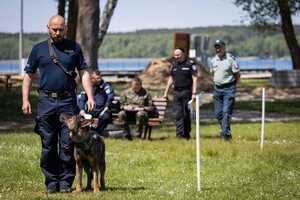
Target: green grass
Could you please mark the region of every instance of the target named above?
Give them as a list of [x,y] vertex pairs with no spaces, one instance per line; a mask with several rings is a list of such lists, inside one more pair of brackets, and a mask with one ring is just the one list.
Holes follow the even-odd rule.
[[10,132],[5,134],[0,134],[0,199],[68,199],[72,200],[83,199],[219,199],[300,199],[300,127],[299,122],[290,122],[286,123],[266,123],[266,137],[264,151],[259,150],[259,140],[260,124],[255,123],[233,124],[232,128],[234,139],[232,143],[223,142],[219,141],[217,132],[219,128],[216,124],[201,124],[201,177],[202,191],[197,194],[195,183],[195,139],[187,141],[183,140],[178,140],[174,137],[175,133],[174,127],[161,127],[153,131],[153,141],[144,141],[136,139],[134,141],[105,139],[107,149],[106,156],[107,164],[106,183],[107,189],[103,192],[96,194],[89,192],[78,194],[55,194],[47,196],[44,192],[43,178],[39,166],[39,161],[41,145],[39,137],[32,133],[18,134]]
[[[39,166],[41,144],[38,136],[31,132],[18,133],[12,132],[0,133],[0,199],[75,199],[205,199],[300,199],[300,128],[299,121],[283,123],[266,123],[265,146],[263,152],[259,148],[259,140],[260,124],[252,123],[234,124],[232,127],[234,139],[232,143],[223,143],[219,141],[218,136],[219,128],[217,124],[201,124],[201,177],[202,191],[197,194],[195,183],[195,140],[185,141],[175,139],[175,126],[163,126],[153,131],[153,141],[147,141],[135,140],[131,142],[123,140],[106,139],[107,158],[106,190],[98,194],[87,192],[80,194],[56,194],[47,196],[44,192],[44,179]],[[0,99],[1,103],[0,116],[0,121],[16,121],[21,122],[27,119],[21,115],[21,88],[13,88],[12,92],[6,92],[0,89]],[[266,107],[267,112],[280,112],[288,114],[300,115],[300,100],[288,101],[267,102]],[[260,110],[260,101],[248,101],[246,102],[237,102],[236,109],[255,110]],[[270,84],[266,81],[246,80],[242,82],[243,86],[251,87],[264,86]],[[32,92],[31,98],[33,111],[36,112],[36,93]],[[126,84],[113,86],[119,92],[127,88]],[[212,104],[206,104],[203,108],[212,109]]]

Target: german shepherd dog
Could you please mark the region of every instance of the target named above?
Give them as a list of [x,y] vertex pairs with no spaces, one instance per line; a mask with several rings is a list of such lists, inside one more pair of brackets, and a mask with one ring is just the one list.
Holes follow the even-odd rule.
[[[86,190],[92,190],[91,183],[93,179],[93,191],[98,192],[105,188],[105,172],[106,168],[105,157],[105,144],[103,138],[95,132],[90,130],[90,126],[97,125],[97,121],[93,119],[85,119],[80,116],[71,116],[63,114],[61,117],[62,122],[64,122],[70,131],[70,137],[75,145],[74,155],[76,163],[76,177],[77,183],[76,188],[76,192],[82,192],[83,188],[82,181],[83,167],[87,175],[87,185]],[[101,186],[99,188],[99,181]]]

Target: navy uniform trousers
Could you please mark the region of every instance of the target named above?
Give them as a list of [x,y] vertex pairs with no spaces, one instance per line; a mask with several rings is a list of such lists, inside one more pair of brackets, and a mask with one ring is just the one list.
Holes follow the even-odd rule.
[[47,188],[57,188],[55,189],[69,188],[71,187],[75,176],[75,170],[74,149],[73,144],[69,135],[69,130],[64,124],[60,122],[59,118],[62,113],[73,115],[78,114],[78,110],[76,104],[76,98],[75,94],[64,98],[54,98],[39,94],[38,103],[38,112],[37,114],[35,131],[40,135],[42,143],[42,147],[40,164],[42,171],[45,176],[45,184]]
[[109,123],[111,123],[112,119],[111,121],[112,117],[112,114],[110,110],[106,110],[108,111],[104,112],[104,114],[100,116],[99,114],[97,115],[99,120],[98,119],[98,124],[96,130],[97,133],[101,135],[103,135],[103,132]]
[[176,135],[177,137],[181,137],[189,139],[190,138],[191,124],[190,112],[188,107],[188,103],[191,99],[191,94],[192,94],[191,90],[185,89],[187,90],[182,90],[180,91],[174,90],[174,107],[176,120],[175,125],[176,123]]

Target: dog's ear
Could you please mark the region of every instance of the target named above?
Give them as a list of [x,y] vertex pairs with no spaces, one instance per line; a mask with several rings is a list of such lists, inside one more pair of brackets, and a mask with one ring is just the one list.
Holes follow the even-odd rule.
[[65,114],[61,114],[59,118],[59,121],[63,123],[67,123],[72,117],[71,115]]

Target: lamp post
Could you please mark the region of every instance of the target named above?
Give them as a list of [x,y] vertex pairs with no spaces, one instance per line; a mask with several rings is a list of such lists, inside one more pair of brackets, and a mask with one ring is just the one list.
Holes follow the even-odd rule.
[[20,0],[20,24],[19,41],[19,67],[20,73],[22,76],[23,70],[23,0]]

